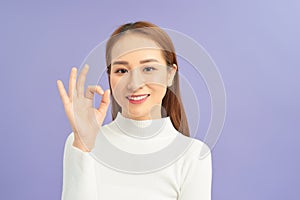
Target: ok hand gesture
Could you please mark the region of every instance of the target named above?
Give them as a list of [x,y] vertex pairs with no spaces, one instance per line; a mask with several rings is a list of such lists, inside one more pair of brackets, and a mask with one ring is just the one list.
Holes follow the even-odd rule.
[[[98,132],[104,121],[110,101],[110,91],[109,89],[104,92],[100,86],[96,85],[89,85],[86,91],[86,93],[84,96],[84,85],[89,66],[86,64],[81,71],[76,84],[77,68],[73,66],[70,76],[69,82],[69,86],[68,95],[63,84],[61,80],[58,80],[57,83],[58,88],[64,107],[67,116],[71,125],[72,129],[74,133],[74,141],[73,146],[77,147],[83,151],[90,151],[94,146],[95,140]],[[93,107],[93,101],[95,92],[96,93],[103,96],[100,104],[97,109]]]

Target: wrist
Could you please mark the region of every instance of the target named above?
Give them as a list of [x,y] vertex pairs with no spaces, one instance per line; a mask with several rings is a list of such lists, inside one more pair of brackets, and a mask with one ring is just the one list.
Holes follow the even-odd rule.
[[87,146],[83,144],[81,140],[75,137],[75,138],[72,145],[77,148],[83,151],[84,152],[90,152],[90,150]]

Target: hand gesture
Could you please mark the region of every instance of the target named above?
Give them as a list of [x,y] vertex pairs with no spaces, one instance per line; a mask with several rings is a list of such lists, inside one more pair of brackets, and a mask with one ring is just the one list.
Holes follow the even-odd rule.
[[[61,80],[58,80],[57,83],[58,88],[64,107],[67,116],[70,122],[72,129],[74,133],[74,141],[73,146],[77,147],[83,151],[90,151],[94,146],[95,141],[97,134],[99,131],[105,118],[110,101],[110,91],[109,89],[104,92],[102,88],[98,85],[93,86],[89,85],[86,91],[86,93],[84,96],[84,87],[86,76],[90,67],[86,64],[81,71],[76,84],[77,71],[77,67],[73,67],[70,74],[68,95],[63,84]],[[102,99],[98,109],[93,107],[94,95],[96,93],[102,95]]]

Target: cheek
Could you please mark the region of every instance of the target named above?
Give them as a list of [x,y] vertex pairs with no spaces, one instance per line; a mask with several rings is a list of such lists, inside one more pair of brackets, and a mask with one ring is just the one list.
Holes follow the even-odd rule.
[[153,98],[152,99],[156,102],[161,102],[165,95],[167,90],[165,86],[161,86],[153,85],[151,86],[152,94]]
[[124,98],[125,96],[124,91],[125,91],[122,84],[119,84],[119,78],[117,77],[111,77],[110,80],[111,89],[112,91],[111,90],[113,97],[114,95],[114,98],[119,105],[122,105],[124,100],[125,100]]
[[124,82],[122,85],[122,81],[119,80],[121,80],[120,77],[114,76],[110,78],[110,82],[112,90],[114,91],[111,91],[117,93],[115,94],[122,92],[124,88]]
[[117,82],[115,78],[114,77],[110,77],[110,83],[112,90],[114,90],[116,83]]

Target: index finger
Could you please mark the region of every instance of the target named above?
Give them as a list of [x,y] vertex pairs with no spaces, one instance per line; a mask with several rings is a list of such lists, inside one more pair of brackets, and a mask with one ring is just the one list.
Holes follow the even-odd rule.
[[60,95],[61,98],[63,102],[64,106],[69,103],[69,98],[67,94],[63,84],[61,80],[57,80],[57,85]]

